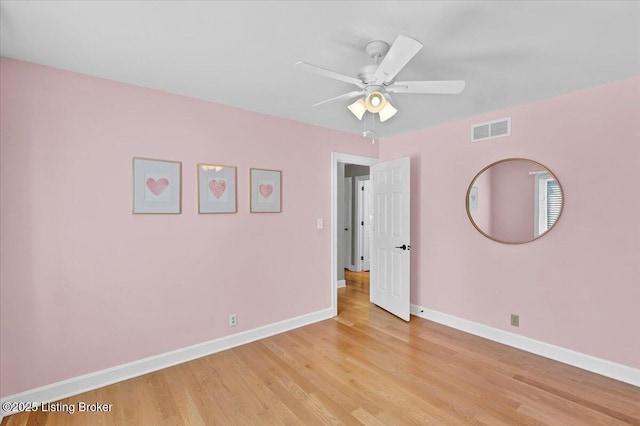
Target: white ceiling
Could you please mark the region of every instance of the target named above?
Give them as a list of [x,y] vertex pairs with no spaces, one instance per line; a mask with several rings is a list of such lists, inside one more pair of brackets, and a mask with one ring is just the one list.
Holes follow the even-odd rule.
[[312,107],[314,103],[353,90],[354,86],[295,69],[294,62],[303,61],[353,76],[371,60],[362,50],[369,41],[380,39],[392,43],[399,33],[421,41],[424,47],[398,76],[398,80],[467,80],[466,90],[460,95],[433,95],[395,94],[400,113],[387,122],[374,124],[379,137],[390,136],[629,77],[640,74],[640,2],[592,1],[455,1],[250,1],[0,1],[0,53],[4,56],[206,100],[360,135],[364,125],[346,110],[347,101]]

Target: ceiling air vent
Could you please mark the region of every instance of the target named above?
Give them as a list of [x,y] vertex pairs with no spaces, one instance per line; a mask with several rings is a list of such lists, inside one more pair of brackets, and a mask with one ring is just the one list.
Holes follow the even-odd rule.
[[510,117],[478,124],[472,126],[471,139],[474,142],[491,139],[508,136],[510,136],[511,128]]

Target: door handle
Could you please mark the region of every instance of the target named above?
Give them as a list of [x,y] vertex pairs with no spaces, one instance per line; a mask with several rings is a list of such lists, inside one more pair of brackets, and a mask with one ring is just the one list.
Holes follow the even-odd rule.
[[394,248],[399,248],[403,250],[410,250],[410,245],[406,245],[404,244],[401,246],[397,246]]

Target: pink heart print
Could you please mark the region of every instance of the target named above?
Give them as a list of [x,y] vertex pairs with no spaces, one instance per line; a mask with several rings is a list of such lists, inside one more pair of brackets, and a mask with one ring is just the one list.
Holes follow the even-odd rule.
[[149,177],[146,181],[146,185],[151,192],[157,196],[161,194],[169,185],[169,181],[165,178],[161,178],[157,180]]
[[269,184],[262,184],[260,185],[259,186],[259,191],[263,198],[267,199],[272,194],[273,190],[273,185]]
[[212,179],[209,183],[209,188],[211,192],[216,198],[220,198],[221,195],[225,192],[226,188],[226,182],[222,180],[218,181],[214,179]]

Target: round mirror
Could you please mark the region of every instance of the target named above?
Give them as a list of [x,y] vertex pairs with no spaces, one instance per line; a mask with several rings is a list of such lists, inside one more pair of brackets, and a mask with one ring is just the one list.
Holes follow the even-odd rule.
[[556,223],[562,211],[563,203],[563,194],[559,181],[551,171],[539,163],[528,159],[514,158],[498,161],[482,169],[475,177],[468,188],[466,202],[467,214],[477,230],[487,237],[498,242],[510,244],[519,244],[533,241],[548,232]]

